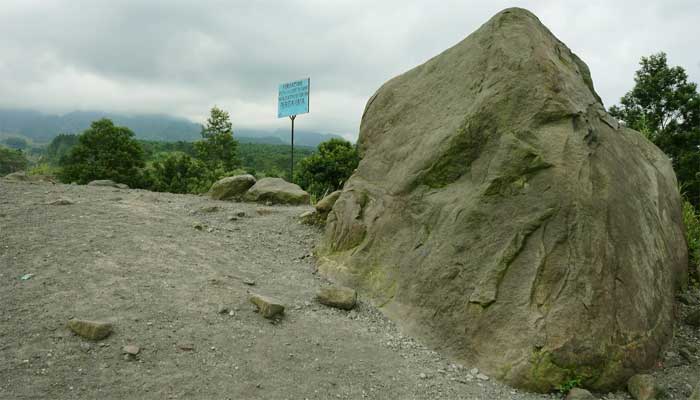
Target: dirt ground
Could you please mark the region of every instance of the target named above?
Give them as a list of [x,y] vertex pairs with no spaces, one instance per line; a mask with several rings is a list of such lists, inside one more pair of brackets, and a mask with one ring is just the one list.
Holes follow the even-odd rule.
[[[319,288],[330,283],[314,273],[313,247],[321,231],[298,223],[297,216],[310,207],[271,207],[209,200],[205,197],[99,187],[0,181],[0,399],[533,399],[562,398],[559,394],[544,395],[527,393],[476,376],[476,370],[447,359],[406,336],[360,296],[359,308],[350,312],[324,307],[313,300]],[[699,353],[689,362],[671,350],[668,365],[654,372],[672,398],[685,399],[690,393],[687,385],[700,381]],[[113,335],[95,343],[74,335],[65,326],[73,318],[107,320],[114,324]],[[275,323],[262,318],[248,301],[249,291],[279,298],[287,307],[285,316]],[[697,348],[699,331],[680,326],[680,343]],[[136,359],[125,358],[122,347],[131,344],[141,347]],[[626,393],[598,394],[605,399],[628,399]],[[68,199],[74,204],[48,205],[56,199]],[[230,220],[239,211],[246,215]]]

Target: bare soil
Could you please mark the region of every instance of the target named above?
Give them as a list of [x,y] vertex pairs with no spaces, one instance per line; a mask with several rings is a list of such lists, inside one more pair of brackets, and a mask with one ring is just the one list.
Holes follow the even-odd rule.
[[[320,287],[331,284],[314,273],[313,247],[321,231],[298,223],[297,216],[310,207],[273,207],[210,200],[204,197],[109,188],[0,180],[0,399],[470,399],[533,399],[562,398],[559,394],[545,395],[526,393],[489,380],[479,380],[469,366],[461,366],[402,334],[399,329],[361,297],[356,310],[346,311],[321,306],[314,298]],[[683,399],[689,395],[689,384],[700,381],[697,352],[689,362],[671,348],[668,365],[653,372],[671,397]],[[70,318],[105,320],[114,323],[114,333],[104,340],[93,342],[72,334],[65,326]],[[285,317],[274,321],[263,319],[248,300],[249,291],[275,297],[286,305]],[[698,330],[680,325],[678,332],[680,346],[698,349]],[[141,351],[134,359],[122,354],[124,345],[139,345]],[[629,399],[627,393],[599,394],[606,399]],[[57,199],[71,200],[72,204],[49,205]],[[246,215],[230,220],[240,210]]]

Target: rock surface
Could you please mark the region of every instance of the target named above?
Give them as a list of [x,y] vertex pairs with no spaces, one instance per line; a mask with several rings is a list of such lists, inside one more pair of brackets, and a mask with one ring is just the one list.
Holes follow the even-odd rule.
[[596,398],[592,393],[587,390],[579,388],[574,388],[569,391],[569,392],[566,397],[566,400],[596,400]]
[[687,277],[687,250],[683,234],[680,197],[670,160],[639,133],[619,125],[605,110],[593,87],[588,67],[529,12],[520,8],[503,10],[459,44],[422,65],[385,83],[368,101],[362,120],[358,144],[362,160],[329,214],[324,238],[318,250],[320,273],[349,286],[363,288],[382,310],[407,330],[466,363],[477,365],[487,374],[521,388],[547,393],[574,375],[583,377],[583,387],[602,390],[622,387],[633,372],[650,368],[672,336],[674,294]]
[[628,382],[627,387],[629,394],[636,400],[654,400],[656,397],[656,390],[654,378],[650,375],[643,374],[639,374],[631,377]]
[[221,200],[240,199],[246,192],[250,188],[256,183],[255,177],[249,174],[245,174],[222,178],[214,183],[210,189],[208,194],[213,199]]
[[297,185],[286,181],[280,178],[263,178],[256,182],[244,195],[244,199],[248,201],[276,204],[301,205],[309,203],[309,194],[303,190]]
[[331,287],[325,287],[321,288],[317,297],[318,301],[322,304],[333,307],[348,310],[350,310],[355,307],[357,299],[356,291],[350,288],[333,286]]
[[108,322],[76,319],[70,319],[67,326],[76,334],[85,338],[93,340],[100,340],[106,338],[111,334],[113,329],[112,324]]
[[338,190],[331,193],[326,196],[318,202],[315,206],[316,211],[322,214],[326,214],[330,211],[342,192],[342,191]]
[[285,308],[281,303],[281,302],[273,298],[257,294],[251,294],[249,299],[257,308],[259,313],[265,318],[270,319],[275,317],[284,313]]

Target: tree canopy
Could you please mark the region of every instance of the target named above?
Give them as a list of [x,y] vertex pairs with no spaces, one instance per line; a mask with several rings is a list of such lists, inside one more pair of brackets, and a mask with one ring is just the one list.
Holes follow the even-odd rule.
[[28,160],[22,151],[8,148],[0,145],[0,176],[6,175],[10,173],[26,169],[28,164]]
[[217,107],[213,107],[206,124],[201,130],[202,140],[195,143],[195,147],[198,158],[205,162],[212,169],[221,169],[225,171],[231,171],[240,166],[240,161],[238,158],[238,143],[233,137],[232,125],[228,112],[222,110]]
[[299,164],[298,172],[296,173],[295,180],[303,188],[318,198],[329,192],[339,189],[350,176],[359,163],[359,157],[355,147],[351,143],[341,139],[332,139],[318,145],[318,152],[302,160]]
[[134,138],[133,132],[127,128],[115,126],[110,119],[102,119],[92,123],[90,128],[83,132],[78,138],[78,142],[60,162],[62,168],[59,177],[63,182],[77,182],[83,184],[96,179],[109,179],[135,187],[142,186],[141,168],[145,165],[143,151],[139,143]]
[[625,122],[630,128],[640,131],[671,158],[677,176],[689,200],[697,206],[700,202],[700,95],[697,91],[697,84],[688,81],[688,77],[684,69],[679,66],[669,67],[665,52],[641,58],[640,64],[641,68],[635,73],[635,87],[621,98],[620,106],[612,106],[609,113]]

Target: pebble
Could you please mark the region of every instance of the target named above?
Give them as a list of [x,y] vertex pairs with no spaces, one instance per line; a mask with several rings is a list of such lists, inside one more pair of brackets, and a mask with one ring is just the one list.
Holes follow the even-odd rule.
[[140,347],[136,345],[127,345],[122,348],[123,352],[129,355],[137,355],[140,351]]

